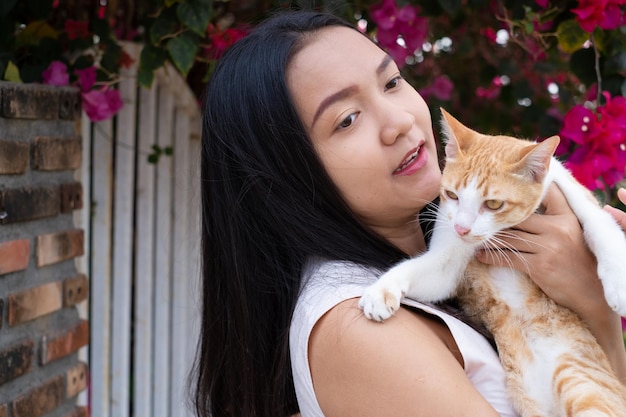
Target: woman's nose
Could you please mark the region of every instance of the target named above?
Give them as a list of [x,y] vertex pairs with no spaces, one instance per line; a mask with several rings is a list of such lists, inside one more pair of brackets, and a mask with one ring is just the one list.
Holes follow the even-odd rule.
[[400,137],[407,134],[412,128],[415,123],[415,118],[413,114],[407,110],[396,108],[390,109],[382,114],[381,121],[382,125],[381,138],[385,144],[389,145],[392,144]]

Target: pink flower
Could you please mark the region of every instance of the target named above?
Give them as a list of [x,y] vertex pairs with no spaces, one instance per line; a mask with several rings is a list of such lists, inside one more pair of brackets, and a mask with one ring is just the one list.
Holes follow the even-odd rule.
[[626,3],[624,0],[579,0],[579,6],[571,10],[576,16],[576,20],[585,31],[592,33],[597,26],[603,29],[611,30],[618,28],[623,21],[624,16],[620,6]]
[[487,28],[482,28],[480,29],[480,33],[487,38],[490,44],[496,44],[497,37],[497,33],[494,29],[490,27],[485,27]]
[[494,99],[499,97],[503,85],[500,77],[496,75],[492,80],[491,84],[487,87],[483,87],[481,86],[476,89],[476,94],[478,98]]
[[547,8],[549,3],[549,0],[535,0],[536,4],[543,8]]
[[82,97],[82,105],[89,118],[93,121],[100,121],[110,118],[122,108],[123,104],[120,94],[118,90],[110,89],[107,86],[102,89],[89,91],[81,93]]
[[454,89],[454,85],[450,79],[446,76],[437,76],[434,80],[432,84],[425,88],[420,90],[420,94],[425,98],[430,96],[434,96],[436,98],[440,100],[450,100],[452,93]]
[[[408,4],[399,9],[394,0],[382,0],[382,2],[370,8],[370,15],[373,21],[377,24],[378,28],[377,38],[379,43],[394,59],[400,68],[406,64],[406,58],[411,55],[417,50],[421,48],[428,32],[428,22],[426,18],[419,16],[420,7]],[[404,45],[398,44],[398,38],[402,38]]]
[[557,149],[557,155],[565,153],[574,145],[574,149],[567,160],[566,165],[577,179],[591,190],[603,187],[603,183],[612,187],[624,178],[626,167],[626,149],[622,146],[626,145],[626,99],[622,97],[611,98],[607,96],[607,105],[597,107],[597,114],[582,106],[575,106],[566,114],[560,134],[564,147]]
[[78,77],[78,84],[82,91],[87,91],[91,89],[95,82],[97,77],[97,71],[95,66],[91,66],[81,70],[76,70],[74,71]]
[[205,51],[207,58],[216,60],[220,58],[225,51],[236,42],[244,37],[249,33],[249,29],[245,27],[231,28],[224,30],[220,30],[215,26],[210,24],[208,29],[209,39],[211,40],[211,44]]
[[67,66],[63,62],[59,61],[52,61],[46,70],[42,71],[42,79],[44,84],[54,85],[59,86],[64,86],[69,85],[69,75],[67,71]]
[[89,36],[88,26],[88,22],[79,21],[70,19],[65,21],[64,28],[69,40],[84,38]]

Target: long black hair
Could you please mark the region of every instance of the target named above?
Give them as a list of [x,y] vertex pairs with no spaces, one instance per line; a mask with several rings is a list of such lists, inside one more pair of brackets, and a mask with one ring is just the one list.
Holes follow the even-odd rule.
[[307,11],[281,13],[260,24],[252,33],[235,44],[220,60],[208,84],[204,104],[201,167],[202,222],[202,309],[201,332],[195,369],[195,408],[199,416],[230,417],[276,416],[285,417],[298,411],[290,365],[288,334],[291,318],[299,292],[303,265],[310,256],[346,260],[383,269],[405,257],[401,251],[363,225],[348,207],[317,156],[295,109],[286,81],[286,73],[291,57],[305,46],[321,28],[332,26],[354,27],[332,15]]

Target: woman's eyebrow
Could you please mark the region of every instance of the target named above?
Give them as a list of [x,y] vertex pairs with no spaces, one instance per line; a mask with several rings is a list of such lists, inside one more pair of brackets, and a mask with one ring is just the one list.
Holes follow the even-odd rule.
[[[358,86],[349,86],[327,97],[321,102],[316,111],[313,118],[312,125],[313,126],[319,118],[322,113],[331,105],[336,102],[342,100],[358,91]],[[376,74],[379,75],[384,72],[393,60],[392,56],[385,55],[383,59],[376,69]]]
[[385,55],[385,56],[380,64],[377,68],[376,73],[379,74],[383,73],[388,66],[393,62],[393,58],[389,55]]
[[337,92],[332,94],[324,99],[320,104],[317,109],[313,118],[312,125],[313,126],[319,118],[324,111],[331,105],[336,102],[346,98],[351,95],[355,94],[358,90],[358,86],[354,85],[353,86],[349,86]]

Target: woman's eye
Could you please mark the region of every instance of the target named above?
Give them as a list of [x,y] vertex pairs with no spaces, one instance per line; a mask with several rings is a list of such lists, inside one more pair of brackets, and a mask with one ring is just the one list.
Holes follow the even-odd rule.
[[402,79],[402,77],[401,76],[397,76],[389,81],[385,86],[385,89],[388,90],[396,88],[400,83]]
[[353,124],[355,119],[356,119],[357,114],[356,113],[352,113],[354,114],[351,114],[342,121],[341,121],[337,127],[337,129],[344,129],[349,127]]

